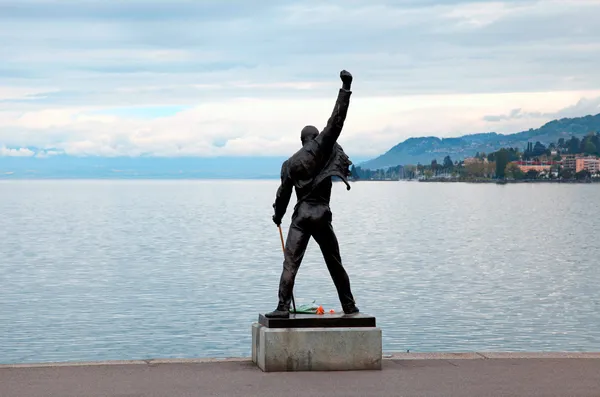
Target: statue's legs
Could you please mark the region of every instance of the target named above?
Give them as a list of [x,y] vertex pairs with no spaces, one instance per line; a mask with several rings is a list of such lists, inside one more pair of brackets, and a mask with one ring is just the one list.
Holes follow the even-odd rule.
[[279,291],[279,302],[276,310],[265,315],[268,317],[288,317],[295,280],[296,275],[306,251],[309,240],[311,236],[310,231],[305,229],[306,221],[302,222],[302,217],[294,214],[287,236],[284,253],[283,270],[280,278]]
[[349,278],[342,264],[338,241],[331,223],[331,214],[328,205],[316,204],[311,205],[305,204],[293,215],[286,242],[284,253],[283,270],[280,278],[279,291],[279,302],[276,310],[265,315],[269,317],[288,317],[295,278],[306,251],[311,235],[319,245],[325,261],[337,291],[344,312],[349,314],[358,312],[351,290]]
[[320,247],[323,256],[335,286],[337,290],[340,302],[345,313],[351,313],[358,312],[351,290],[349,277],[342,264],[338,241],[331,223],[331,213],[328,211],[326,215],[320,220],[318,225],[315,225],[313,232],[313,237]]

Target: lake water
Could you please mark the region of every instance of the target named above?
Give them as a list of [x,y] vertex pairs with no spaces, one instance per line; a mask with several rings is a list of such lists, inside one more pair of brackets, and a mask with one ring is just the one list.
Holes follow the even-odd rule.
[[[0,363],[247,356],[251,353],[250,326],[259,313],[275,309],[282,257],[278,231],[270,216],[278,181],[134,181],[101,180],[95,181],[0,181]],[[600,351],[600,246],[599,223],[600,185],[523,184],[512,185],[399,182],[361,182],[347,192],[342,184],[335,184],[332,201],[333,221],[360,311],[375,315],[383,332],[384,351]],[[327,309],[340,309],[335,290],[316,244],[312,240],[297,278],[295,293],[298,305],[315,300]],[[293,198],[282,228],[286,233],[294,202]]]

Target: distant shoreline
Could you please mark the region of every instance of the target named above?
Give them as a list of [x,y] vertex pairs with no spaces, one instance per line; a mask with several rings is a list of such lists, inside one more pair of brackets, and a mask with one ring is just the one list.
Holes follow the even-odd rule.
[[557,184],[585,184],[600,183],[600,180],[584,180],[580,181],[574,180],[456,180],[448,179],[450,180],[436,179],[425,179],[421,180],[418,180],[418,182],[424,182],[431,183],[435,182],[442,183],[472,183],[479,184],[477,183],[504,184],[538,184],[542,183]]
[[543,183],[560,184],[587,184],[600,183],[600,179],[583,181],[571,180],[505,180],[501,181],[497,180],[490,180],[486,179],[478,180],[450,179],[423,179],[419,180],[415,179],[403,179],[399,180],[381,179],[362,179],[360,180],[350,180],[351,183],[362,182],[415,182],[438,183],[458,183],[481,184],[524,184],[528,183],[537,184]]
[[[109,181],[278,181],[279,177],[176,177],[75,177],[6,177],[0,176],[0,182],[7,181]],[[389,179],[361,179],[357,180],[349,179],[348,182],[352,184],[359,182],[414,182],[437,183],[458,183],[481,184],[545,184],[589,184],[600,183],[600,179],[586,180],[581,181],[575,180],[504,180],[502,181],[490,179],[471,180],[457,179],[397,179],[393,180]],[[333,182],[342,182],[337,180]]]

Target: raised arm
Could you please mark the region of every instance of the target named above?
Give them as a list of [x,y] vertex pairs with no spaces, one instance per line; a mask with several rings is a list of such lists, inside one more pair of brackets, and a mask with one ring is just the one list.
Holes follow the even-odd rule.
[[337,99],[332,113],[328,121],[326,126],[316,139],[321,146],[327,151],[332,149],[339,136],[341,133],[348,110],[350,98],[352,92],[350,91],[352,80],[352,75],[344,70],[340,72],[340,77],[343,83],[342,88],[339,90]]
[[273,205],[274,210],[274,214],[272,218],[274,223],[279,226],[286,211],[290,200],[293,188],[293,183],[289,176],[289,173],[287,167],[287,160],[282,164],[281,171],[281,183],[277,191],[275,201]]

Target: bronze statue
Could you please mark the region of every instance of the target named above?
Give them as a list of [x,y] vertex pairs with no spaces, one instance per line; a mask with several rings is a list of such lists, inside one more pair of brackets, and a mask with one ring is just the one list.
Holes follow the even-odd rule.
[[344,70],[339,73],[343,83],[338,95],[332,114],[321,133],[312,125],[305,126],[301,132],[302,148],[282,164],[281,173],[281,184],[277,191],[274,207],[273,222],[279,226],[289,203],[293,187],[295,188],[297,199],[285,245],[283,268],[279,288],[279,302],[276,310],[264,315],[273,318],[289,318],[290,303],[296,275],[311,236],[318,244],[337,290],[344,314],[359,313],[351,291],[349,278],[342,264],[338,242],[331,223],[332,215],[329,205],[332,186],[332,177],[339,177],[350,191],[347,178],[350,174],[349,168],[352,163],[340,145],[336,142],[342,130],[347,113],[351,92],[352,75]]

